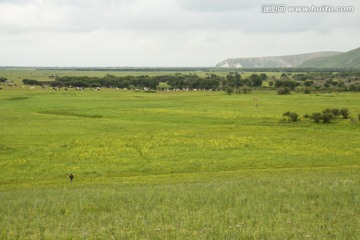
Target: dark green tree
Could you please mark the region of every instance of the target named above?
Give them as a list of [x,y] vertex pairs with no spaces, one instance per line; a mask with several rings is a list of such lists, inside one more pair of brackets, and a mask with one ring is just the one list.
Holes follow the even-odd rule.
[[226,86],[225,88],[225,92],[229,95],[231,95],[234,91],[234,89],[230,86]]
[[281,75],[281,79],[288,79],[288,77],[286,73],[282,73]]
[[268,77],[265,73],[261,73],[259,76],[263,81],[267,79]]
[[302,84],[307,87],[311,87],[313,85],[314,81],[310,80],[307,80]]
[[41,85],[41,82],[37,80],[27,79],[23,79],[22,82],[27,85]]
[[258,87],[262,86],[262,82],[263,80],[260,76],[256,74],[252,74],[250,77],[250,78],[252,85],[252,86],[257,87]]

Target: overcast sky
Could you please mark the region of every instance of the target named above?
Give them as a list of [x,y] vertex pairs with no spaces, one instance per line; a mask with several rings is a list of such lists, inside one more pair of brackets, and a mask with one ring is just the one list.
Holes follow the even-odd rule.
[[[0,66],[59,66],[65,67],[78,66],[82,67],[89,66],[111,67],[132,66],[136,67],[173,66],[213,66],[226,58],[270,56],[294,54],[328,50],[345,51],[360,47],[360,1],[356,0],[333,1],[329,0],[295,1],[289,0],[88,0],[0,0]],[[262,5],[267,3],[293,5],[310,5],[355,6],[354,13],[261,13]]]

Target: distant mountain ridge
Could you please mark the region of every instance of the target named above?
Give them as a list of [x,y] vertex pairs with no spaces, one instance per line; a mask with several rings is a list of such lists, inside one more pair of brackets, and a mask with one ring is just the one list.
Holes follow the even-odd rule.
[[325,68],[360,68],[360,48],[357,48],[344,53],[337,54],[333,56],[323,57],[311,59],[302,63],[299,67],[304,67]]
[[233,58],[227,59],[217,64],[216,67],[225,68],[245,68],[268,67],[299,67],[308,61],[314,59],[330,57],[335,56],[343,52],[329,51],[324,52],[319,52],[302,54],[294,55],[281,56],[265,57],[243,58]]

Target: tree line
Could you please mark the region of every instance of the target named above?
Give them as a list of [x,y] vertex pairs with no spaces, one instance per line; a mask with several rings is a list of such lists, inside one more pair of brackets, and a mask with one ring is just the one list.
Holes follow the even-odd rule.
[[283,73],[279,79],[271,79],[269,82],[269,86],[274,86],[278,93],[279,94],[288,94],[292,91],[302,91],[307,94],[311,93],[313,91],[347,91],[360,92],[360,72],[353,71],[355,72],[340,72],[336,73],[330,72],[322,72],[300,73],[293,74],[291,73]]
[[[205,77],[201,77],[196,74],[191,73],[189,74],[183,74],[179,73],[172,75],[148,76],[150,75],[132,76],[123,76],[121,77],[108,74],[104,77],[74,76],[69,76],[57,77],[53,80],[45,83],[53,87],[82,87],[86,88],[88,87],[95,88],[99,87],[114,88],[143,89],[145,88],[154,90],[157,89],[161,89],[160,83],[165,83],[172,89],[195,89],[218,90],[223,90],[229,87],[236,88],[244,86],[253,87],[258,87],[262,86],[263,80],[267,79],[267,75],[263,73],[261,74],[253,74],[247,78],[243,78],[238,72],[231,72],[225,77],[214,74],[209,74]],[[23,79],[23,83],[29,85],[44,85],[44,82],[31,79]]]
[[186,89],[225,90],[230,94],[233,92],[242,92],[249,89],[263,86],[264,80],[268,83],[265,87],[275,89],[280,94],[288,94],[294,91],[307,93],[308,94],[314,91],[351,91],[360,92],[360,72],[315,72],[282,73],[280,77],[269,76],[265,73],[254,73],[247,77],[243,77],[239,72],[233,72],[228,72],[227,75],[218,75],[214,73],[208,73],[204,76],[200,76],[195,73],[185,73],[167,74],[156,76],[143,75],[137,76],[130,75],[121,77],[108,74],[103,77],[80,76],[69,76],[53,77],[53,81],[49,81],[45,82],[31,79],[24,79],[22,83],[30,85],[49,85],[53,87],[90,87],[95,88],[99,87],[114,88],[143,89],[145,88],[154,90],[167,88],[172,89]]

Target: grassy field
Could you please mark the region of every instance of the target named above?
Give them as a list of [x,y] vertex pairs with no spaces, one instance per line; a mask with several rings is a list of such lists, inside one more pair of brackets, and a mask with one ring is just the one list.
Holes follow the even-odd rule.
[[[341,119],[329,124],[316,124],[306,118],[294,124],[282,121],[284,112],[291,111],[302,115],[329,108],[348,108],[354,118],[360,113],[359,94],[345,93],[276,95],[274,91],[256,91],[246,95],[227,95],[222,92],[166,92],[148,93],[107,89],[92,91],[37,89],[32,90],[20,87],[6,87],[0,93],[0,239],[7,239],[360,239],[360,233],[360,163],[360,124]],[[67,178],[71,171],[76,177],[71,185]]]

